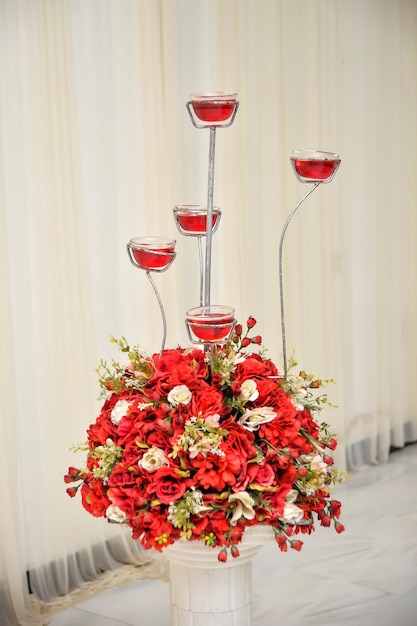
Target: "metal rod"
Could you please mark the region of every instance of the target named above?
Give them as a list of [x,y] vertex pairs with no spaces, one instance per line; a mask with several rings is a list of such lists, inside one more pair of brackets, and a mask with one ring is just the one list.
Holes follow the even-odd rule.
[[210,127],[209,161],[208,174],[208,185],[207,208],[206,237],[205,277],[204,278],[204,305],[210,305],[211,274],[211,262],[212,240],[212,226],[213,204],[214,173],[215,151],[216,127]]
[[158,301],[161,313],[163,325],[163,336],[160,353],[160,357],[162,357],[162,354],[165,347],[166,338],[167,330],[167,326],[166,317],[161,297],[154,281],[149,270],[146,270],[146,273],[150,282],[152,286]]
[[199,236],[198,239],[199,264],[200,276],[200,306],[203,306],[204,302],[204,266],[203,262],[202,241],[202,236]]
[[279,273],[280,295],[281,323],[282,339],[284,374],[286,377],[288,368],[287,364],[286,337],[285,326],[284,305],[283,288],[283,279],[282,260],[283,242],[287,228],[292,218],[297,210],[303,202],[318,186],[321,182],[316,182],[300,200],[294,207],[288,217],[284,225],[281,235],[279,247]]

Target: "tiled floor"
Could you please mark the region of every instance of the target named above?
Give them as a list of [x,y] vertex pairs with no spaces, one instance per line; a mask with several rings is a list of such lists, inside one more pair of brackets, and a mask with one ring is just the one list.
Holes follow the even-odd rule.
[[[343,502],[342,520],[347,531],[339,536],[331,529],[320,529],[311,537],[307,537],[301,552],[280,553],[273,543],[265,545],[255,558],[253,565],[253,626],[349,626],[417,626],[417,444],[391,454],[388,464],[367,468],[351,477],[349,481],[335,490],[334,496]],[[150,580],[108,590],[96,597],[52,617],[50,626],[169,626],[169,588],[166,582]]]

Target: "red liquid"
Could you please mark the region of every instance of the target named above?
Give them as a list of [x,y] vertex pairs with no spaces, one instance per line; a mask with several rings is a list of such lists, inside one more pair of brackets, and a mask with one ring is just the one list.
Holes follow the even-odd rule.
[[[203,213],[194,213],[196,214],[189,213],[185,214],[177,213],[177,220],[179,225],[184,232],[191,233],[197,235],[205,235],[207,226],[207,214]],[[213,230],[220,216],[219,214],[212,214],[212,228]]]
[[173,259],[174,247],[167,247],[162,249],[148,250],[131,248],[131,252],[138,265],[143,269],[147,270],[157,268],[159,269],[167,267]]
[[232,317],[220,317],[217,315],[213,315],[212,318],[205,316],[199,321],[197,317],[193,317],[189,322],[189,327],[197,338],[203,341],[219,341],[225,339],[229,334],[233,328],[234,318]]
[[201,120],[205,122],[214,122],[218,123],[227,121],[233,114],[237,102],[233,101],[211,101],[207,102],[199,101],[192,101],[192,105],[196,116]]
[[338,160],[317,160],[309,159],[305,160],[299,159],[293,159],[294,166],[298,175],[305,180],[312,181],[325,181],[330,178],[333,174],[340,161]]

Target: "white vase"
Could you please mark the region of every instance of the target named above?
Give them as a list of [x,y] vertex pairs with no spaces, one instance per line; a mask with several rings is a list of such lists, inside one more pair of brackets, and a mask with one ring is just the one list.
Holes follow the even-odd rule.
[[238,544],[239,557],[233,558],[229,552],[226,564],[217,560],[219,548],[206,547],[201,541],[178,541],[164,551],[169,564],[171,613],[171,626],[252,626],[252,560],[263,544],[274,539],[273,530],[267,526],[255,526],[246,530],[242,543]]

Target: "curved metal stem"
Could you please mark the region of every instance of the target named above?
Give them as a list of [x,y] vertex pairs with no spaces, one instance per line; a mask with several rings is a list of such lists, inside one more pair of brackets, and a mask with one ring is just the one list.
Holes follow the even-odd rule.
[[215,151],[216,127],[210,127],[209,161],[208,176],[207,218],[206,227],[206,246],[205,269],[204,292],[204,305],[210,305],[211,274],[211,260],[212,238],[212,226],[213,204],[214,173]]
[[282,255],[284,238],[288,226],[292,218],[297,210],[303,202],[318,186],[321,182],[316,182],[300,200],[294,207],[288,217],[284,225],[281,235],[279,247],[279,272],[280,294],[281,323],[282,339],[284,374],[286,377],[288,368],[287,365],[286,338],[284,308],[283,285]]
[[167,328],[166,317],[161,297],[154,281],[149,270],[147,270],[146,273],[149,280],[152,286],[158,301],[161,313],[163,325],[163,336],[160,353],[160,357],[162,357],[162,354],[165,347]]

